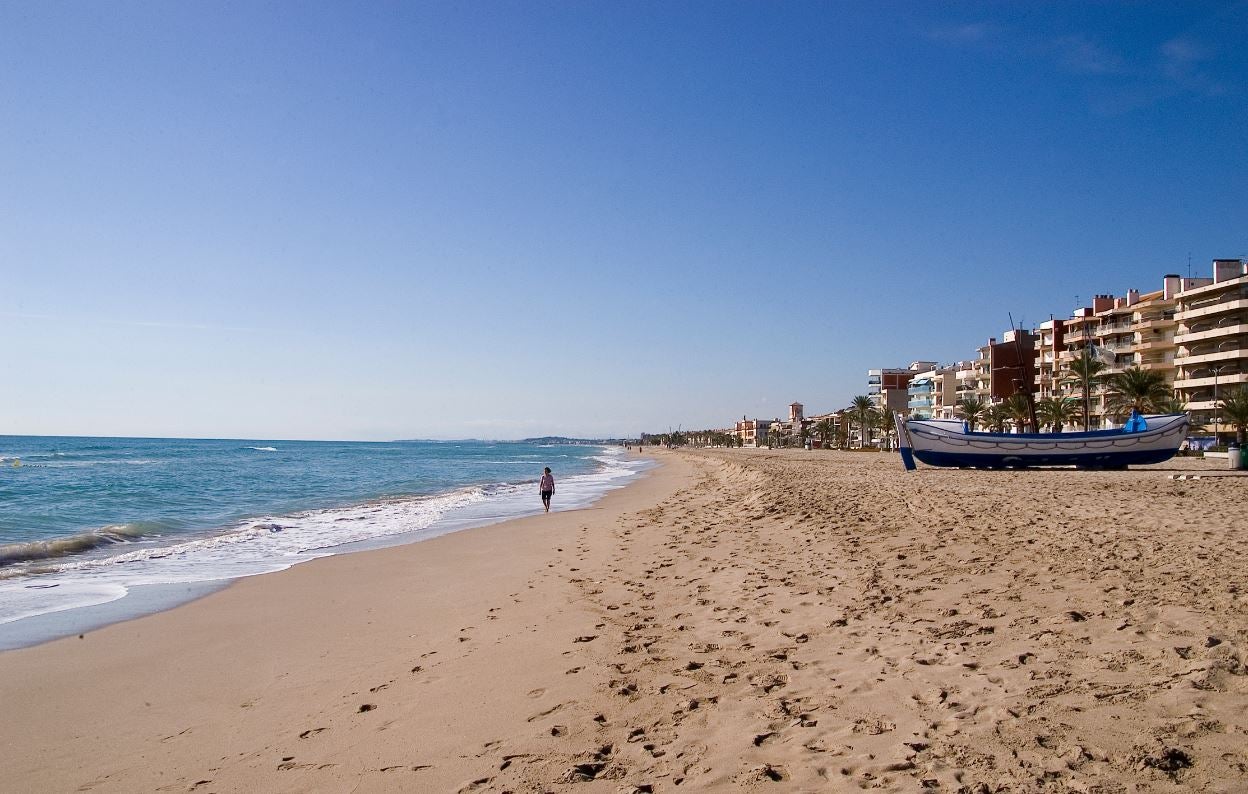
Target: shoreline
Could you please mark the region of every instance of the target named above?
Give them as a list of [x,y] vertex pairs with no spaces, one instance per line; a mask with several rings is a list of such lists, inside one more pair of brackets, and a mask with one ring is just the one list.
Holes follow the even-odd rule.
[[[684,482],[680,464],[656,465],[584,508],[535,515],[457,531],[421,542],[321,558],[275,573],[235,580],[224,588],[168,610],[108,625],[96,631],[0,653],[0,696],[6,704],[6,719],[0,722],[0,776],[19,789],[149,790],[168,784],[167,769],[192,785],[225,757],[212,755],[225,746],[265,744],[284,734],[297,746],[301,732],[327,733],[341,722],[370,717],[366,701],[376,704],[382,689],[431,684],[448,676],[467,682],[444,693],[457,699],[434,708],[448,716],[458,711],[461,695],[475,700],[494,687],[494,700],[526,709],[532,698],[512,686],[515,673],[543,680],[563,652],[530,643],[516,631],[519,623],[556,623],[571,639],[593,631],[594,619],[567,591],[556,601],[527,598],[530,590],[558,585],[552,580],[574,564],[584,528],[660,502]],[[238,779],[266,790],[295,790],[280,759],[269,765],[268,752],[239,751]],[[494,731],[499,713],[493,709],[475,723],[482,736]],[[499,656],[498,648],[483,648],[491,643],[520,643]],[[489,685],[497,667],[508,667],[507,677]],[[446,744],[447,754],[456,741],[427,736],[425,742]],[[474,667],[475,655],[490,656],[483,668]],[[444,672],[441,659],[461,656]],[[569,684],[589,683],[569,674]],[[224,791],[246,786],[225,783]]]
[[[33,646],[100,628],[115,623],[173,609],[230,586],[243,579],[275,573],[322,558],[423,542],[443,535],[538,514],[541,510],[521,500],[520,486],[506,483],[501,491],[485,501],[455,505],[429,525],[360,539],[346,539],[332,546],[314,547],[258,566],[256,570],[199,579],[177,572],[166,582],[158,567],[143,576],[154,581],[115,581],[118,575],[130,576],[129,566],[112,571],[100,570],[100,579],[88,576],[75,579],[72,574],[47,573],[14,578],[2,583],[20,595],[28,589],[82,602],[65,606],[47,605],[48,610],[0,623],[0,652]],[[264,513],[211,534],[191,534],[184,538],[171,537],[169,547],[156,547],[155,565],[159,566],[168,549],[199,546],[247,530],[249,525],[263,526],[262,519],[269,517],[283,523],[299,522],[317,514],[366,515],[378,507],[397,505],[423,505],[440,500],[453,500],[475,490],[496,488],[501,484],[490,482],[405,497],[385,497],[287,513]],[[573,475],[571,505],[561,510],[576,510],[595,503],[618,488],[626,487],[647,469],[643,468],[624,473],[620,483],[604,482],[583,493],[582,479],[597,477],[601,472]],[[121,549],[119,557],[124,559],[129,553]],[[638,461],[636,454],[624,459]],[[121,590],[120,596],[106,590]]]
[[895,456],[796,450],[698,451],[649,453],[664,465],[588,509],[542,515],[385,550],[333,557],[247,581],[172,611],[1,656],[0,776],[19,790],[672,792],[686,790],[1240,791],[1248,779],[1248,603],[1248,528],[1241,515],[1248,484],[1243,478],[1170,479],[1173,471],[1211,471],[1195,461],[1118,472],[902,470]]

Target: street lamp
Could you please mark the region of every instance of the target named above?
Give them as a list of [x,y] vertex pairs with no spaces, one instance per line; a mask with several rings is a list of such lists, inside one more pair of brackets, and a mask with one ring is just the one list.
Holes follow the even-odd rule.
[[1218,428],[1219,423],[1218,404],[1218,378],[1221,372],[1232,364],[1224,364],[1217,367],[1210,367],[1210,370],[1214,373],[1213,396],[1214,422],[1214,446],[1218,445],[1219,441]]

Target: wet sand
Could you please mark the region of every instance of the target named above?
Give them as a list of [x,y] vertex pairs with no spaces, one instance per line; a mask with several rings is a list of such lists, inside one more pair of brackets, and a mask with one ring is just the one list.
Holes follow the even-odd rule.
[[0,654],[0,779],[15,790],[500,791],[848,790],[929,791],[1242,791],[1248,788],[1248,609],[1247,477],[1172,480],[1170,474],[1222,473],[1222,467],[1190,459],[1123,472],[984,472],[926,469],[906,474],[892,454],[737,450],[655,453],[666,465],[590,509],[530,518],[403,547],[319,560],[279,574],[250,579],[184,607],[43,646]]

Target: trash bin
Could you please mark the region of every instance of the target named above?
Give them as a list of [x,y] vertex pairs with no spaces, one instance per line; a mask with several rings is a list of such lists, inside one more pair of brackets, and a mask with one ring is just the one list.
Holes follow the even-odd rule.
[[1240,470],[1243,466],[1243,460],[1241,456],[1241,449],[1237,446],[1233,444],[1228,446],[1228,467],[1233,470]]

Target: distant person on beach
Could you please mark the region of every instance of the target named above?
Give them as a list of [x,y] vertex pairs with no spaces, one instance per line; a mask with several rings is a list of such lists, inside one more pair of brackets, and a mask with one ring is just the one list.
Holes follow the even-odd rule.
[[550,467],[544,467],[544,473],[540,480],[539,489],[545,512],[550,512],[550,502],[555,490],[555,483]]

